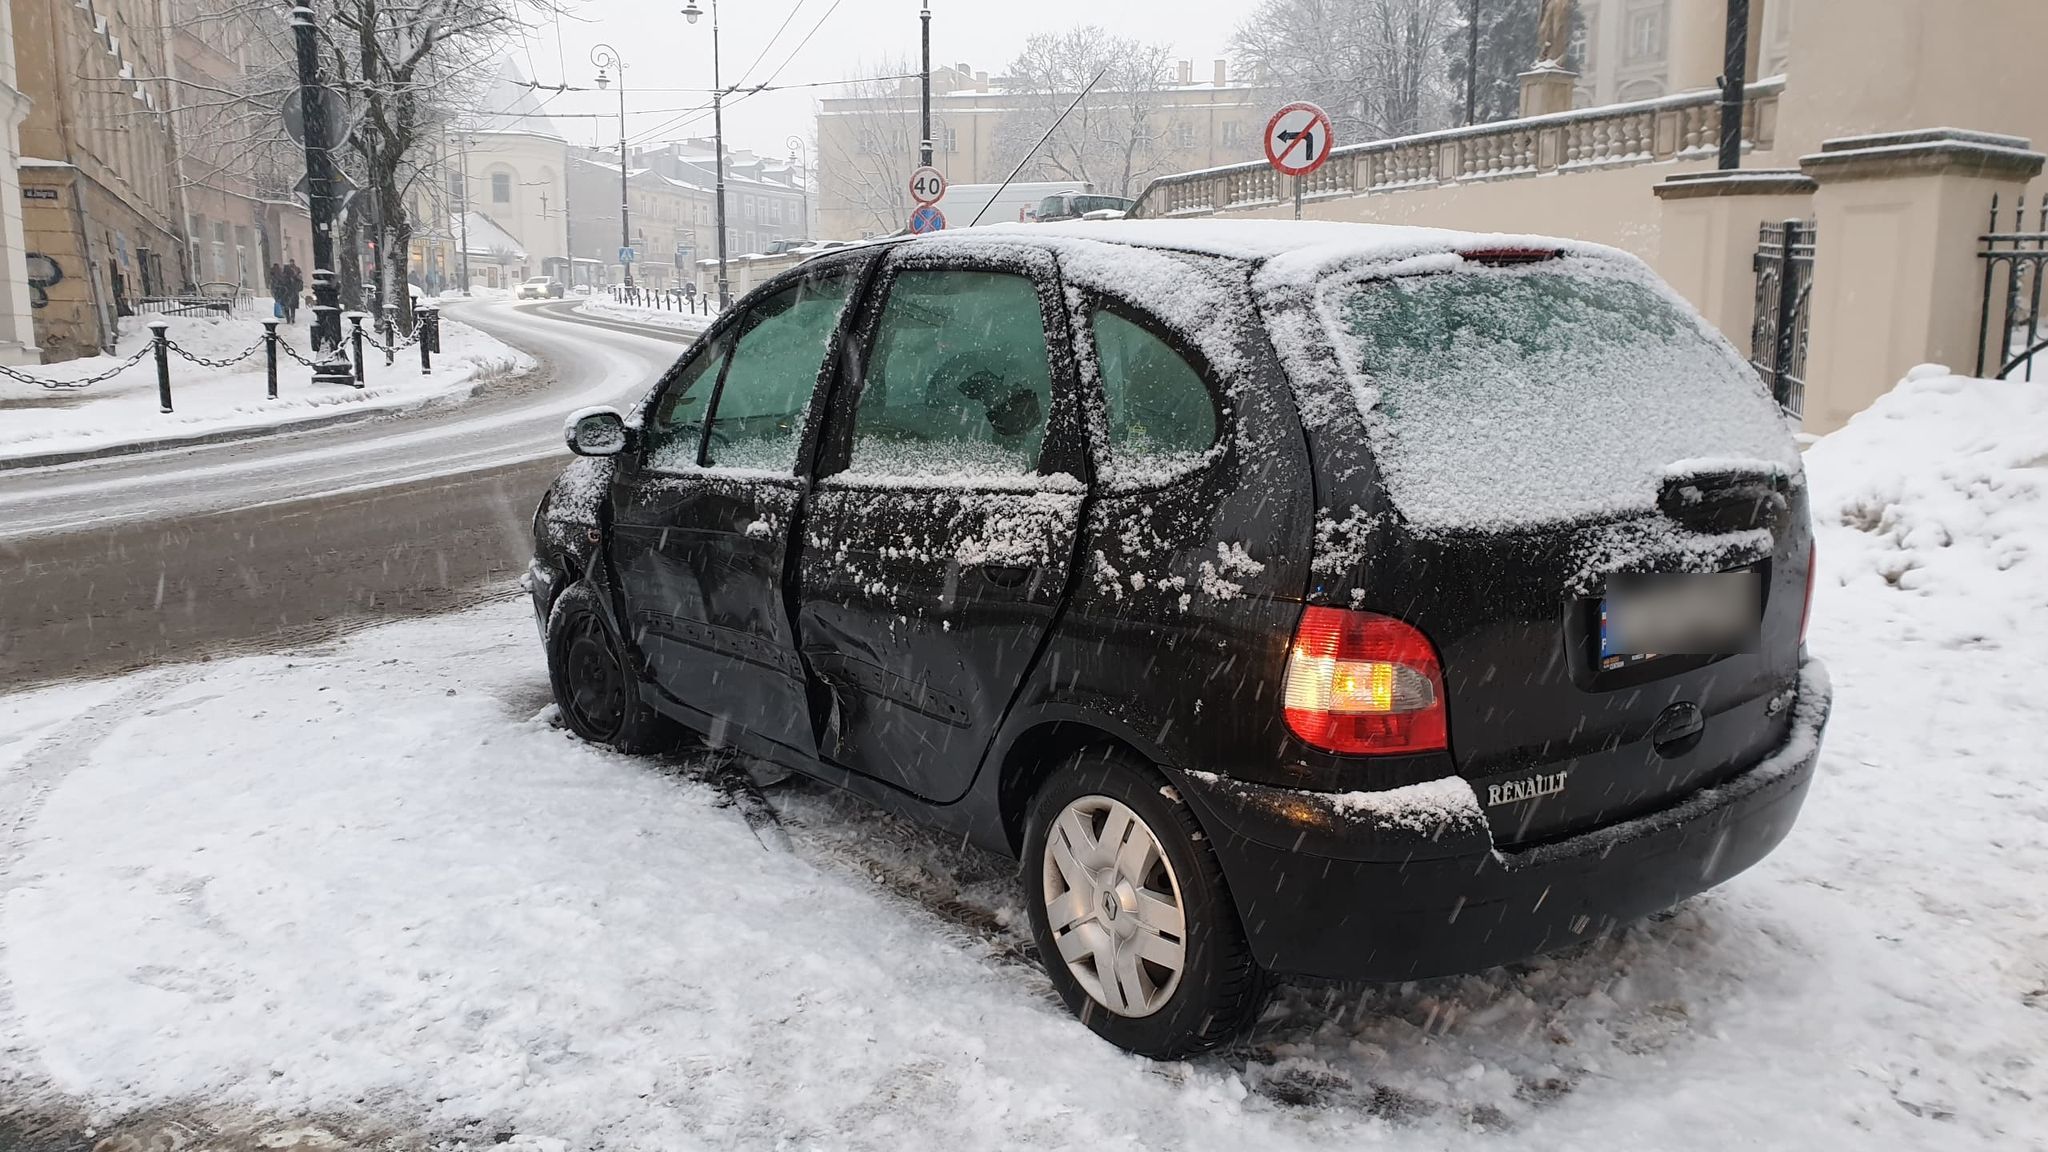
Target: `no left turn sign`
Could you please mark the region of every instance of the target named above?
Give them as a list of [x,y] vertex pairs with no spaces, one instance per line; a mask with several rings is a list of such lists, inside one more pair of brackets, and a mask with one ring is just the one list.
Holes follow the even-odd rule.
[[1267,124],[1264,143],[1266,156],[1272,167],[1284,174],[1297,177],[1309,174],[1325,163],[1334,144],[1334,133],[1329,116],[1317,105],[1307,102],[1295,102],[1282,107]]

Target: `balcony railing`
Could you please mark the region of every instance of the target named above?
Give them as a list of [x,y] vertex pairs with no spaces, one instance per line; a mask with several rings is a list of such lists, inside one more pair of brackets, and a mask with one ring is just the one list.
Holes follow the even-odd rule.
[[[1719,92],[1708,90],[1648,100],[1342,146],[1334,150],[1325,166],[1300,180],[1304,200],[1331,198],[1712,156],[1719,145]],[[1270,207],[1294,196],[1294,183],[1260,161],[1156,177],[1138,198],[1134,216],[1167,218]],[[1772,148],[1784,78],[1774,77],[1748,86],[1743,135],[1745,146],[1761,151]]]

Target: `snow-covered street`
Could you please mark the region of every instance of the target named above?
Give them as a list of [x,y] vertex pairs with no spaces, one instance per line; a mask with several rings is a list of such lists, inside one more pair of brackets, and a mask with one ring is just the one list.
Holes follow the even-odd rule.
[[1015,1148],[2040,1148],[2048,1145],[2048,789],[2039,769],[2048,671],[2048,391],[1931,376],[1910,383],[1807,454],[1822,567],[1809,645],[1832,667],[1836,707],[1811,801],[1782,849],[1728,885],[1582,950],[1467,977],[1391,987],[1289,987],[1245,1044],[1186,1064],[1160,1065],[1113,1050],[1068,1016],[1033,963],[1012,866],[808,784],[749,789],[711,760],[641,761],[594,750],[553,726],[541,650],[523,600],[340,636],[322,646],[0,696],[0,1112],[139,1114],[364,1124],[412,1144],[563,1141],[568,1147]]

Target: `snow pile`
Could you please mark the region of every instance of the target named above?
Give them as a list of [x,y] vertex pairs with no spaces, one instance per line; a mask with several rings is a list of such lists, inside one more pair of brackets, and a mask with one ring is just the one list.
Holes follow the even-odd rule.
[[1821,556],[1826,578],[1860,592],[1896,591],[1899,595],[1871,597],[1871,605],[1939,643],[1962,646],[2006,643],[2027,637],[2048,645],[2048,384],[1965,379],[1926,365],[1807,453],[1814,520],[1839,531],[1825,534]]
[[[387,369],[383,354],[366,345],[365,388],[313,386],[310,372],[279,349],[279,398],[268,399],[262,324],[256,320],[169,316],[168,339],[195,356],[218,361],[253,353],[225,369],[202,366],[171,352],[172,414],[161,413],[154,356],[148,355],[110,379],[79,389],[52,390],[0,376],[0,459],[98,450],[170,439],[245,432],[353,413],[396,409],[470,394],[493,379],[524,373],[536,364],[531,357],[443,312],[441,353],[434,357],[432,375],[421,374],[417,346],[399,350]],[[80,380],[103,373],[152,343],[144,318],[124,318],[116,354],[20,369],[43,380]],[[298,325],[279,325],[279,341],[310,357],[311,344],[305,319]]]
[[574,310],[578,314],[600,319],[608,319],[655,327],[668,328],[691,335],[700,334],[718,318],[716,313],[691,312],[614,302],[607,293],[594,293],[583,298]]

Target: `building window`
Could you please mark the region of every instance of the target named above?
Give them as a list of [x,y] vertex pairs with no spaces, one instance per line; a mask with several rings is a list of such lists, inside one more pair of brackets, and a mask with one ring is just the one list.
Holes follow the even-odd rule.
[[509,204],[512,199],[512,179],[509,173],[494,173],[491,177],[492,201],[496,204]]
[[1178,123],[1172,127],[1172,138],[1175,147],[1181,149],[1191,149],[1195,147],[1195,131],[1193,125],[1186,123]]
[[941,125],[938,130],[938,142],[940,151],[950,154],[958,152],[958,134],[956,129],[949,125]]
[[1222,146],[1227,149],[1237,149],[1244,146],[1244,126],[1242,122],[1234,121],[1227,121],[1222,126]]
[[1664,43],[1663,12],[1652,9],[1630,12],[1627,35],[1627,53],[1630,63],[1636,63],[1658,59],[1664,55]]
[[462,175],[458,172],[450,172],[447,178],[447,193],[451,206],[459,207],[464,205],[465,199],[464,181]]
[[750,196],[743,198],[743,209],[745,219],[750,221],[756,218],[756,202],[754,198]]

